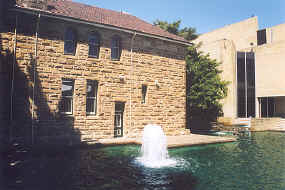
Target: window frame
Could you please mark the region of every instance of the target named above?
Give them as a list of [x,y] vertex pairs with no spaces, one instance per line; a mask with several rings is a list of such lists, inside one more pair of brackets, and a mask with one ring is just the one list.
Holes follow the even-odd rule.
[[[66,78],[62,78],[62,82],[61,95],[61,103],[62,101],[61,109],[61,113],[68,115],[72,115],[73,114],[73,110],[74,106],[73,107],[74,91],[74,87],[75,83],[74,79]],[[72,82],[72,96],[64,96],[63,93],[63,87],[64,81],[67,81]],[[65,110],[63,102],[64,102],[64,99],[68,99],[70,101],[71,109],[72,110],[68,111]]]
[[[99,58],[100,49],[101,37],[99,33],[97,32],[91,32],[88,37],[88,57],[95,58]],[[91,53],[90,49],[91,47],[92,45],[97,51],[96,55],[92,54]],[[92,43],[90,42],[91,38],[91,37],[95,37],[96,40],[97,38],[97,42]]]
[[[93,115],[93,116],[97,115],[97,108],[98,106],[97,104],[98,100],[97,102],[98,96],[98,88],[99,84],[97,80],[87,80],[86,87],[86,108],[85,112],[86,110],[86,115]],[[95,89],[94,96],[90,96],[89,98],[88,93],[88,84],[92,83],[90,84],[92,84],[94,88],[93,87],[94,91]],[[88,108],[87,103],[88,105],[88,100],[93,100],[93,102],[94,108],[93,106],[94,111],[92,112],[91,112],[87,110]]]
[[[117,35],[115,35],[112,37],[111,44],[111,60],[115,61],[119,61],[121,56],[121,37]],[[115,50],[117,54],[116,55],[118,56],[114,57],[113,58],[113,53]]]
[[[69,27],[65,29],[64,38],[64,54],[67,55],[74,55],[76,54],[77,38],[76,32],[73,28]],[[73,51],[72,52],[68,52],[66,48],[67,47],[67,43],[71,43],[73,48]],[[70,36],[71,34],[71,39],[69,39],[69,34]],[[70,31],[70,34],[69,33]]]

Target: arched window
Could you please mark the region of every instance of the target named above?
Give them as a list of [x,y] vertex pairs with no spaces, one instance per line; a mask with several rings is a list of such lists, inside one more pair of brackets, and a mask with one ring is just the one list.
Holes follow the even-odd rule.
[[92,33],[91,33],[88,38],[89,51],[88,55],[90,56],[88,57],[93,57],[97,58],[99,57],[100,45],[100,35],[96,32]]
[[64,54],[69,54],[74,55],[76,50],[76,38],[75,31],[71,28],[67,28],[65,32],[64,39]]
[[117,36],[113,36],[112,38],[111,45],[111,59],[114,60],[120,60],[121,52],[121,39],[120,37],[116,35]]

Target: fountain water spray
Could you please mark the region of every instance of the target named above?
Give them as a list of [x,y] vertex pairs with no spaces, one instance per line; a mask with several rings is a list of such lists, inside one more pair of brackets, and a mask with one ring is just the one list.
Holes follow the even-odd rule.
[[142,142],[141,152],[142,156],[138,159],[142,164],[148,167],[160,167],[172,165],[176,163],[176,161],[171,159],[169,159],[167,147],[166,137],[161,127],[162,126],[148,124],[150,125],[145,126],[143,133]]

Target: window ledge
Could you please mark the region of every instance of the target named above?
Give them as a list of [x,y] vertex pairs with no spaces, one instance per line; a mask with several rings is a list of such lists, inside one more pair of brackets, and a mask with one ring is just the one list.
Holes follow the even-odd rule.
[[74,56],[75,56],[75,53],[63,53],[63,55]]
[[88,58],[97,59],[99,59],[99,56],[96,56],[88,55]]
[[68,118],[73,118],[74,117],[73,113],[60,112],[62,113],[59,113],[63,116],[61,117]]
[[119,59],[111,59],[111,61],[119,62],[121,60]]
[[86,114],[87,119],[95,119],[99,118],[98,114],[94,115],[96,114]]

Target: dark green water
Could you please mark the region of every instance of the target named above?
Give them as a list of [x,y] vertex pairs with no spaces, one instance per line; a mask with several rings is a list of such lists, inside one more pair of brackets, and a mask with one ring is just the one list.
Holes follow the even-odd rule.
[[[258,132],[260,133],[254,133],[249,137],[241,138],[238,142],[221,144],[178,148],[169,150],[170,158],[177,159],[178,163],[176,166],[155,169],[143,167],[134,160],[139,154],[139,146],[124,146],[108,147],[97,149],[71,150],[59,152],[33,153],[27,153],[18,157],[19,163],[6,169],[7,181],[9,186],[18,189],[35,189],[39,190],[44,189],[59,189],[63,190],[76,189],[88,190],[95,189],[160,189],[176,189],[181,190],[185,189],[202,190],[285,190],[285,133]],[[11,163],[16,160],[10,160]]]

